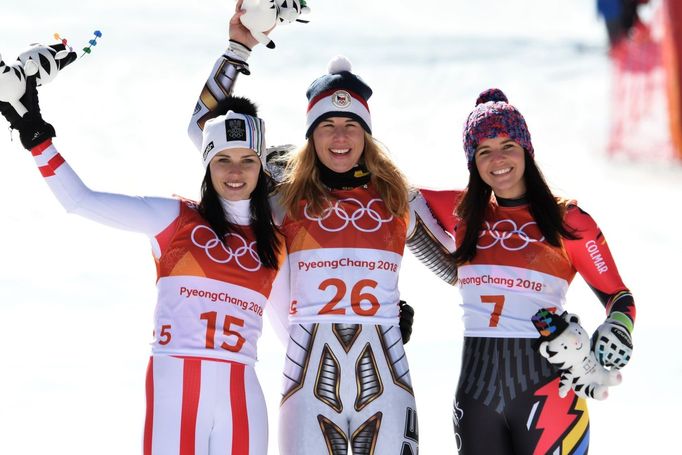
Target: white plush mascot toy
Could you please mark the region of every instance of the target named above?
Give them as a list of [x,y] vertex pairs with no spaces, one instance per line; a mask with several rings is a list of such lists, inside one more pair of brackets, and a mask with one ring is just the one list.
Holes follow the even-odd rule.
[[264,33],[270,30],[278,24],[285,24],[293,22],[301,22],[306,23],[307,21],[300,19],[301,14],[306,14],[310,12],[305,0],[244,0],[241,7],[245,12],[240,18],[242,23],[260,43],[264,44],[269,48],[274,48],[276,44]]
[[23,65],[19,62],[9,65],[5,64],[0,54],[0,102],[8,102],[21,117],[28,111],[19,100],[25,93],[26,80],[25,71]]
[[593,398],[601,401],[608,397],[608,387],[620,384],[622,380],[622,374],[617,370],[608,370],[598,363],[591,349],[589,336],[580,324],[578,316],[565,312],[561,316],[542,308],[531,319],[540,334],[538,346],[539,353],[561,372],[559,394],[563,399],[571,388],[582,398]]
[[23,116],[27,111],[26,107],[20,101],[26,91],[26,76],[36,76],[36,84],[39,86],[52,81],[59,71],[76,59],[76,53],[66,49],[62,43],[49,46],[34,44],[31,48],[20,55],[15,63],[8,65],[0,58],[0,102],[7,102],[14,108],[19,116]]

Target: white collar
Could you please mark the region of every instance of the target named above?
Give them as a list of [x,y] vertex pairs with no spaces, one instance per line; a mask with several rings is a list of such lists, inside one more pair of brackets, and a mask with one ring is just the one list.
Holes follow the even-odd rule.
[[229,221],[236,224],[246,226],[250,225],[251,216],[250,209],[250,199],[234,201],[232,201],[219,197],[223,209]]

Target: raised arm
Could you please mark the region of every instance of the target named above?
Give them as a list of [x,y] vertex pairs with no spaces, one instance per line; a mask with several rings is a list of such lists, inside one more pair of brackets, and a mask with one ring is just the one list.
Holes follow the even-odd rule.
[[94,191],[84,184],[79,177],[59,153],[50,139],[30,150],[45,181],[57,199],[67,212],[76,214],[100,223],[120,229],[142,233],[152,238],[163,231],[179,214],[179,201],[174,199],[150,197],[137,197]]
[[229,43],[227,48],[215,63],[211,72],[199,95],[188,128],[188,133],[197,150],[201,148],[203,127],[206,121],[215,116],[214,112],[219,103],[232,93],[237,76],[241,73],[249,76],[250,72],[247,61],[253,47],[259,43],[241,23],[239,18],[244,14],[241,10],[241,2],[237,2],[236,9],[229,23]]
[[457,279],[457,268],[452,258],[452,254],[455,249],[455,241],[451,234],[454,223],[453,211],[456,193],[452,191],[413,190],[410,203],[410,222],[408,228],[406,245],[413,254],[428,268],[440,278],[449,284],[454,285]]
[[52,143],[55,131],[51,125],[43,120],[40,110],[37,88],[37,79],[35,75],[25,78],[25,84],[20,101],[26,111],[22,116],[9,102],[0,102],[0,111],[8,120],[12,128],[19,132],[22,145],[31,152],[42,175],[55,196],[66,210],[114,227],[144,233],[152,239],[170,225],[179,213],[179,201],[159,198],[139,198],[92,191],[86,186],[60,155]]

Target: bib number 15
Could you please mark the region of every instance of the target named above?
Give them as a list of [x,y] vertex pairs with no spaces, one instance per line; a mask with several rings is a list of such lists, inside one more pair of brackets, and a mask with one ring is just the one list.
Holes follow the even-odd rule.
[[[244,327],[245,320],[229,315],[225,315],[222,327],[223,336],[228,338],[234,342],[232,344],[225,341],[221,342],[217,347],[232,352],[239,352],[242,348],[246,340],[234,327]],[[216,331],[218,314],[214,311],[201,313],[200,319],[206,322],[205,341],[205,349],[216,349]],[[171,324],[166,324],[161,326],[158,339],[158,343],[162,346],[168,345],[173,338]]]
[[[220,343],[219,348],[232,352],[239,352],[246,341],[244,337],[238,332],[232,326],[244,327],[244,320],[229,315],[225,315],[222,330],[224,336],[234,340],[231,345],[224,341]],[[216,345],[216,334],[217,312],[213,311],[202,313],[199,318],[206,321],[205,346],[208,349],[215,349]]]

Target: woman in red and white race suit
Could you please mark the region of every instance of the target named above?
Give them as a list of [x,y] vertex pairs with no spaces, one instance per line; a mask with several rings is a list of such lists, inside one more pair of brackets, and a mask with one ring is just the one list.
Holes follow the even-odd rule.
[[223,104],[224,114],[208,121],[203,133],[203,163],[206,170],[200,202],[153,197],[136,197],[93,191],[85,185],[52,144],[54,130],[40,118],[34,79],[29,78],[25,102],[30,108],[23,120],[4,102],[2,107],[12,126],[19,130],[25,147],[31,150],[40,171],[52,192],[67,211],[116,228],[142,233],[149,238],[158,274],[154,335],[146,382],[147,406],[144,433],[144,455],[218,455],[263,455],[267,452],[268,428],[265,401],[253,366],[256,359],[256,344],[262,329],[263,311],[279,266],[281,238],[273,224],[268,199],[271,183],[260,160],[264,153],[264,126],[252,103],[245,99],[226,100]]
[[534,160],[534,151],[525,121],[500,90],[492,89],[481,94],[465,125],[464,145],[470,173],[466,191],[422,192],[439,220],[455,236],[457,248],[451,260],[456,266],[464,313],[465,336],[462,363],[453,412],[458,451],[462,454],[536,454],[559,453],[586,454],[589,444],[589,421],[586,402],[572,391],[563,399],[558,394],[559,376],[557,370],[538,354],[533,343],[539,334],[530,319],[542,307],[561,314],[564,310],[566,292],[576,273],[580,273],[606,309],[607,318],[592,337],[592,348],[599,362],[605,367],[622,368],[630,359],[635,312],[632,295],[622,282],[604,236],[594,220],[573,201],[554,198]]

